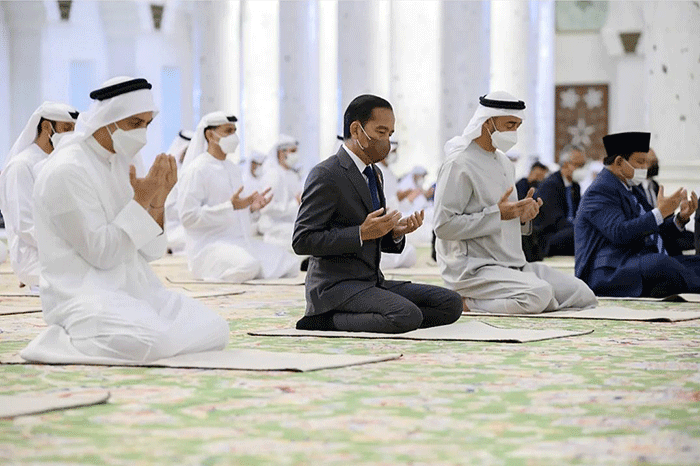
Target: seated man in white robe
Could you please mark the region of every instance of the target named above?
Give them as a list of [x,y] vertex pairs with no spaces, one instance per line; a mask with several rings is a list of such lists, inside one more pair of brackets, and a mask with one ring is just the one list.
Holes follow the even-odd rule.
[[264,164],[263,184],[272,188],[273,200],[261,212],[258,228],[266,243],[276,244],[290,249],[294,224],[299,207],[303,185],[302,180],[297,170],[297,165],[299,161],[298,148],[298,142],[290,136],[282,134],[279,140],[271,150]]
[[150,85],[145,79],[118,77],[110,80],[89,95],[95,101],[87,112],[80,115],[75,134],[67,137],[39,174],[34,189],[36,234],[41,268],[41,295],[44,317],[49,327],[20,354],[24,359],[43,362],[148,362],[181,354],[223,349],[230,333],[226,321],[198,301],[169,290],[163,286],[148,264],[165,253],[166,243],[162,228],[165,199],[177,178],[176,159],[164,154],[159,155],[145,178],[137,178],[132,163],[133,157],[146,143],[146,129],[156,113]]
[[[263,178],[264,163],[266,159],[266,154],[257,150],[253,150],[248,160],[244,165],[243,170],[243,182],[244,190],[242,194],[245,196],[257,192],[261,192],[266,189]],[[260,218],[260,211],[251,212],[250,221],[251,219],[251,227],[250,231],[252,236],[257,236],[259,230],[258,225]]]
[[[427,190],[423,188],[427,174],[426,168],[418,164],[407,174],[400,180],[398,190],[398,196],[401,201],[399,210],[405,215],[413,211],[420,210],[425,211],[426,218],[431,219],[433,216],[433,206],[432,199],[434,191],[433,188]],[[412,243],[419,246],[423,246],[432,242],[432,226],[430,222],[426,222],[413,234],[407,240]]]
[[12,269],[20,280],[20,287],[29,286],[34,292],[38,292],[39,282],[39,260],[34,230],[33,211],[33,193],[34,183],[39,169],[58,145],[60,139],[74,130],[78,113],[72,106],[55,102],[44,102],[32,115],[7,157],[5,165],[0,174],[0,207],[4,217]]
[[245,187],[244,193],[261,192],[265,189],[263,177],[263,166],[266,159],[266,154],[257,150],[253,150],[244,168],[243,179],[243,183]]
[[445,284],[463,297],[465,310],[471,309],[496,313],[531,314],[568,308],[585,308],[597,305],[596,296],[584,282],[571,275],[557,271],[541,263],[527,263],[522,249],[521,234],[532,232],[531,220],[538,214],[542,202],[533,200],[534,187],[525,198],[518,201],[515,189],[515,171],[513,163],[504,154],[517,142],[517,131],[524,118],[525,104],[507,93],[498,91],[481,97],[477,110],[461,136],[449,140],[445,145],[446,159],[439,172],[435,195],[434,229],[436,236],[437,261]]
[[186,233],[186,252],[190,269],[196,278],[238,283],[258,278],[267,279],[296,276],[299,271],[299,261],[294,255],[282,248],[253,239],[250,233],[250,215],[270,202],[269,188],[261,193],[254,192],[244,197],[241,168],[235,153],[238,143],[235,123],[237,119],[222,112],[214,112],[204,116],[199,123],[187,152],[178,188],[178,201],[177,208]]
[[[178,254],[184,252],[185,246],[185,232],[176,209],[177,197],[177,183],[171,191],[166,200],[165,207],[165,232],[167,239],[167,251],[171,254]],[[182,129],[174,139],[166,153],[172,156],[176,159],[178,170],[179,171],[182,165],[187,148],[193,135],[192,131]]]
[[[398,181],[396,176],[390,168],[396,162],[398,155],[398,142],[394,141],[390,141],[390,151],[386,158],[379,162],[383,168],[383,189],[388,209],[399,210],[399,202],[397,194],[398,190]],[[417,254],[415,246],[407,242],[403,250],[400,254],[383,254],[381,257],[380,266],[382,269],[407,268],[414,266],[417,261]]]

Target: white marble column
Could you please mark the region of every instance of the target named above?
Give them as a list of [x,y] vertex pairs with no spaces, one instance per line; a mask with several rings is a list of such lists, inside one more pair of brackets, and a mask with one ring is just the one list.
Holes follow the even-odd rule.
[[245,146],[241,147],[245,157],[249,157],[252,150],[267,152],[279,136],[279,86],[280,80],[279,51],[280,45],[279,24],[279,1],[265,1],[245,0],[242,5],[243,54],[242,59],[243,67],[242,100],[241,117],[239,121],[239,128],[245,135]]
[[198,12],[197,17],[200,22],[199,29],[201,35],[200,52],[200,86],[201,90],[200,105],[200,111],[201,115],[214,111],[220,110],[237,115],[240,113],[240,93],[241,9],[240,0],[219,1],[213,0],[196,2],[194,7]]
[[661,181],[669,183],[669,187],[683,186],[697,190],[700,186],[700,147],[698,143],[700,132],[700,8],[695,1],[658,1],[645,4],[644,48],[648,106],[647,119],[652,136],[651,144],[659,159]]
[[516,172],[523,173],[531,155],[537,153],[536,133],[537,125],[537,105],[533,88],[537,78],[536,68],[531,67],[534,62],[532,57],[537,54],[536,33],[531,29],[537,25],[532,22],[530,0],[501,0],[491,2],[491,28],[490,32],[491,44],[491,91],[501,90],[509,92],[526,103],[527,108],[526,112],[527,119],[518,131],[518,144],[508,153],[519,157]]
[[8,2],[3,5],[10,30],[9,39],[9,75],[4,75],[8,78],[10,89],[10,105],[12,118],[10,118],[10,139],[13,143],[33,112],[44,101],[41,94],[42,84],[42,66],[41,62],[42,40],[42,30],[44,26],[46,17],[43,2]]
[[357,96],[363,94],[376,94],[388,99],[390,58],[390,3],[386,0],[340,0],[338,4],[338,36],[339,80],[342,106],[346,106]]
[[645,119],[647,99],[639,97],[645,95],[646,78],[644,71],[644,43],[646,34],[641,34],[635,50],[628,52],[624,49],[620,34],[629,33],[641,33],[644,28],[643,8],[644,2],[609,2],[608,16],[600,34],[611,61],[616,66],[610,83],[609,104],[609,133],[614,133],[628,131],[642,131],[646,129]]
[[320,136],[319,131],[319,88],[319,13],[317,0],[301,0],[290,2],[284,1],[280,3],[279,17],[280,21],[280,52],[279,56],[280,76],[280,132],[290,135],[300,141],[299,152],[304,169],[309,170],[320,160],[319,145]]
[[334,0],[324,0],[318,2],[319,20],[319,71],[320,75],[319,102],[319,158],[322,160],[334,154],[338,144],[335,136],[342,133],[342,103],[339,103],[338,68],[339,54],[338,27],[339,23],[338,12],[338,2]]
[[[448,139],[461,134],[477,108],[479,96],[489,93],[490,63],[490,10],[488,1],[461,2],[443,1],[441,31],[442,38],[441,59],[440,126],[439,143],[443,146]],[[441,150],[439,156],[442,161],[445,154]]]
[[554,162],[555,158],[555,17],[555,0],[540,0],[535,3],[537,7],[537,50],[536,61],[537,76],[534,84],[537,102],[534,114],[536,123],[535,127],[536,149],[535,153],[542,163],[549,164]]
[[108,78],[122,75],[133,76],[137,73],[136,64],[136,55],[137,39],[142,31],[141,22],[136,4],[132,1],[121,1],[119,2],[100,2],[99,6],[106,42],[106,47],[108,62]]
[[[10,77],[10,29],[3,9],[0,5],[0,76]],[[0,167],[3,167],[4,159],[14,141],[10,140],[10,127],[12,118],[4,118],[0,125]],[[9,79],[2,79],[0,82],[0,114],[7,115],[12,115],[11,110],[11,92]]]
[[395,171],[400,174],[419,164],[425,166],[429,172],[428,179],[435,179],[441,160],[442,146],[440,124],[441,120],[439,107],[440,97],[440,31],[441,19],[440,2],[428,0],[407,0],[391,2],[391,99],[396,117],[396,127],[395,138],[399,143],[399,157]]

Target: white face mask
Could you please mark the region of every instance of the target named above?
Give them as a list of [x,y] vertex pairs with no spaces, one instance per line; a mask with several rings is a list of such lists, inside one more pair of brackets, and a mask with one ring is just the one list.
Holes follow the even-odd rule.
[[584,166],[573,170],[572,175],[572,181],[578,184],[582,183],[585,179],[587,174],[587,171]]
[[513,131],[501,132],[497,130],[494,130],[491,134],[492,145],[496,148],[504,152],[509,151],[517,142],[517,130]]
[[116,153],[130,160],[147,144],[147,132],[146,128],[141,128],[125,131],[118,127],[115,131],[110,133],[112,139],[113,147]]
[[230,154],[235,152],[239,144],[239,138],[236,132],[227,136],[221,137],[217,143],[220,147],[223,152],[227,154]]
[[[634,168],[634,174],[631,179],[627,178],[629,186],[635,186],[640,185],[643,181],[647,179],[647,169]],[[631,166],[632,166],[626,159],[625,161]]]
[[56,132],[54,128],[54,132],[50,137],[54,150],[57,149],[60,141],[63,137],[68,135],[72,132],[70,131],[60,133]]
[[298,153],[294,152],[288,152],[286,156],[285,162],[288,168],[293,168],[297,165],[299,161],[299,157]]

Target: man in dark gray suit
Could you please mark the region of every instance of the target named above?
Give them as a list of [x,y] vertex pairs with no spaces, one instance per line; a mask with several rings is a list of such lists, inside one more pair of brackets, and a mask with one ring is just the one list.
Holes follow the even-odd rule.
[[386,212],[381,171],[374,164],[385,158],[389,151],[395,121],[392,107],[385,99],[371,95],[361,95],[350,103],[344,114],[344,143],[335,155],[316,165],[307,178],[295,226],[292,246],[298,255],[311,255],[306,280],[306,314],[297,324],[297,329],[330,330],[388,333],[400,333],[416,329],[453,323],[461,316],[462,300],[456,292],[435,286],[385,280],[379,268],[381,252],[400,253],[405,246],[405,235],[414,231],[422,224],[424,215],[422,211],[402,219],[400,213],[393,210]]

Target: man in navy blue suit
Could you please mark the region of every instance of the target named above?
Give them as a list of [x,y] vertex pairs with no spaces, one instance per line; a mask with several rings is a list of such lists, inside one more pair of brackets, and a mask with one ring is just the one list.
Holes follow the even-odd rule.
[[[575,223],[575,272],[598,296],[658,297],[687,292],[700,292],[700,258],[696,256],[668,256],[668,248],[677,240],[698,204],[697,194],[692,193],[689,199],[686,189],[680,189],[667,198],[661,185],[657,198],[657,207],[653,208],[646,203],[641,203],[631,189],[646,178],[646,156],[649,149],[650,133],[631,132],[607,135],[602,139],[608,156],[604,160],[605,167],[585,193],[581,201]],[[679,214],[672,215],[680,207]]]

